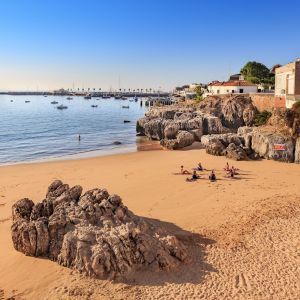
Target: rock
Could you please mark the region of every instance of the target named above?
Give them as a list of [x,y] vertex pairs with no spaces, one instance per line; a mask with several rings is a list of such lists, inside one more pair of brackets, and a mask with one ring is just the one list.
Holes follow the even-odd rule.
[[206,147],[206,153],[217,156],[222,156],[224,155],[225,147],[219,140],[214,140],[210,142],[209,143]]
[[[282,135],[282,134],[266,132],[260,130],[256,130],[252,132],[251,149],[260,155],[259,156],[264,158],[287,162],[294,162],[294,157],[295,143],[292,137]],[[283,151],[275,150],[274,147],[275,144],[283,144],[286,149]]]
[[243,95],[223,95],[221,96],[211,96],[207,97],[201,102],[199,106],[199,110],[217,117],[221,120],[223,126],[228,128],[235,129],[245,125],[249,126],[253,125],[255,116],[257,112],[257,110],[253,104],[251,98],[247,96]]
[[235,145],[237,144],[231,143],[230,143],[226,149],[225,151],[226,153],[226,157],[230,159],[237,160],[235,161],[246,160],[247,158],[247,154],[245,150],[240,146]]
[[173,122],[169,124],[165,127],[164,132],[164,138],[167,139],[176,139],[177,134],[180,129],[180,125],[177,123]]
[[206,115],[204,119],[203,126],[203,133],[206,134],[216,134],[225,132],[226,130],[224,129],[220,119],[218,117]]
[[221,134],[203,135],[201,138],[201,143],[205,146],[207,146],[210,142],[215,141],[219,141],[226,147],[231,143],[233,143],[237,145],[241,145],[243,143],[244,139],[236,134],[232,133],[227,133],[225,134]]
[[300,163],[300,137],[298,137],[296,141],[295,148],[295,163]]
[[175,148],[183,148],[192,145],[195,140],[193,134],[187,131],[179,131],[176,138],[177,140],[177,147]]
[[[45,199],[35,205],[31,200],[24,198],[15,203],[12,208],[13,222],[11,229],[13,245],[15,249],[29,256],[45,257],[57,262],[63,266],[75,269],[87,275],[104,279],[112,279],[122,277],[141,269],[148,269],[153,271],[166,270],[172,270],[188,258],[187,251],[184,245],[165,229],[146,219],[135,215],[124,206],[120,197],[116,195],[111,195],[104,189],[93,189],[82,195],[82,187],[76,186],[71,188],[60,181],[55,181],[50,185]],[[184,142],[189,133],[181,132]]]

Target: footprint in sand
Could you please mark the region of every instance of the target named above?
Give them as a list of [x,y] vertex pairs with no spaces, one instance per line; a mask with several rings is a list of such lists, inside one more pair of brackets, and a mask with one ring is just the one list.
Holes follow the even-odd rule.
[[239,290],[241,289],[249,291],[251,290],[251,285],[248,276],[245,274],[242,273],[235,276],[235,283],[234,287]]

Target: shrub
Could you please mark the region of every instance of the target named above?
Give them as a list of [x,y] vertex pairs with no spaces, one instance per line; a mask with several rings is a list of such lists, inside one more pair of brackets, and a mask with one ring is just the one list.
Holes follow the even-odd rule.
[[256,126],[260,126],[266,124],[266,123],[270,117],[271,117],[272,113],[265,110],[261,112],[256,115],[255,120],[255,124]]

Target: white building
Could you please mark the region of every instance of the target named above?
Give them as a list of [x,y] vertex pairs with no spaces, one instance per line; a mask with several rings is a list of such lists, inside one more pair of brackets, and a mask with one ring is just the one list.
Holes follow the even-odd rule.
[[208,95],[227,94],[232,94],[236,93],[240,94],[247,93],[257,93],[257,87],[256,85],[244,80],[240,80],[236,81],[231,81],[223,82],[215,81],[209,84],[208,87]]
[[300,59],[296,60],[296,61],[275,69],[275,96],[278,103],[282,103],[281,107],[291,108],[294,103],[300,99]]

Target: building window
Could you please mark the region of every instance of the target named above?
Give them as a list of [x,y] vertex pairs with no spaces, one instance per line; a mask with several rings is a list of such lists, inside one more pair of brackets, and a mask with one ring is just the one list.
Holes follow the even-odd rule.
[[228,93],[229,93],[229,90],[225,91]]
[[243,89],[239,89],[239,93],[243,93],[245,91]]
[[220,94],[220,90],[217,90],[217,94]]
[[232,89],[232,93],[235,93],[234,89],[233,91]]

